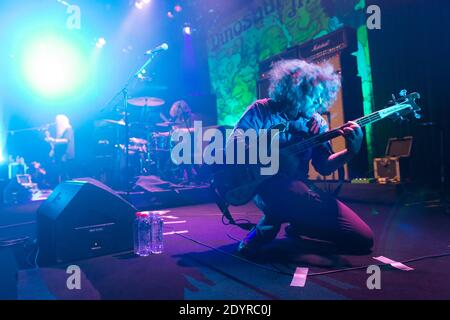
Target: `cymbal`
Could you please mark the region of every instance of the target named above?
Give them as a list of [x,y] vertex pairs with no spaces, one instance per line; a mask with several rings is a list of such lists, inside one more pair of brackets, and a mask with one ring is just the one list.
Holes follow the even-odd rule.
[[136,98],[130,99],[129,98],[128,103],[134,106],[145,107],[155,107],[159,106],[164,105],[165,101],[162,99],[154,97],[140,97]]
[[175,129],[175,131],[180,132],[185,132],[194,133],[195,131],[195,129],[191,127],[192,128],[179,128]]
[[167,127],[177,125],[182,125],[182,123],[167,121],[165,122],[157,123],[156,126],[161,127]]
[[95,125],[99,127],[105,126],[111,124],[121,126],[125,126],[125,121],[123,119],[119,120],[103,119],[101,120],[96,121]]

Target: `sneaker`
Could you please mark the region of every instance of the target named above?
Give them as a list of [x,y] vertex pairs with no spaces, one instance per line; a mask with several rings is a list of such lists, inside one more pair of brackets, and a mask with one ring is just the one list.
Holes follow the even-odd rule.
[[238,250],[239,253],[244,256],[254,256],[258,254],[263,244],[264,244],[268,241],[264,239],[264,238],[260,233],[257,228],[253,228],[241,242],[239,243]]

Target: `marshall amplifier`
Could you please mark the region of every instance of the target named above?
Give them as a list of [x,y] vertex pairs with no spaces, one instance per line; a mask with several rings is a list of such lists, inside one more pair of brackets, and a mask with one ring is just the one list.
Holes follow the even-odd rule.
[[345,50],[356,51],[356,34],[354,30],[350,28],[341,28],[320,38],[312,40],[299,46],[298,51],[299,58],[309,61],[317,62],[321,60],[326,60],[335,55],[340,53]]
[[268,76],[269,71],[271,70],[274,63],[281,60],[298,59],[298,47],[296,46],[291,48],[290,48],[283,52],[277,55],[271,57],[259,63],[259,78],[257,81],[257,95],[258,99],[267,98],[269,89],[270,82]]
[[66,181],[57,186],[50,196],[40,207],[37,214],[37,234],[39,250],[38,262],[42,266],[62,263],[94,257],[133,249],[133,225],[136,209],[111,189],[97,181],[92,179],[84,179],[79,181]]

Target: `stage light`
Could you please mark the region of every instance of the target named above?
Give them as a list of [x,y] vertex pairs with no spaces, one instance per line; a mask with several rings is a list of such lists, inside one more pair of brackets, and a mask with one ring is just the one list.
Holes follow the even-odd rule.
[[140,1],[136,1],[138,2],[135,2],[135,6],[137,9],[142,10],[144,6],[144,3]]
[[168,18],[173,19],[174,18],[174,14],[170,11],[168,11],[167,14]]
[[176,13],[177,12],[178,13],[182,11],[182,7],[179,5],[175,5],[174,9]]
[[140,10],[141,10],[146,6],[144,5],[148,5],[151,1],[152,0],[140,0],[135,2],[135,7]]
[[97,40],[96,45],[96,47],[100,49],[104,47],[106,44],[106,40],[102,37],[101,37]]
[[85,71],[86,67],[81,54],[75,46],[61,38],[52,35],[52,36],[39,37],[24,45],[23,52],[22,68],[26,80],[35,92],[47,98],[60,98],[65,95],[73,93],[78,90],[84,79]]
[[186,35],[191,35],[192,31],[191,27],[190,26],[186,24],[183,28],[183,33]]

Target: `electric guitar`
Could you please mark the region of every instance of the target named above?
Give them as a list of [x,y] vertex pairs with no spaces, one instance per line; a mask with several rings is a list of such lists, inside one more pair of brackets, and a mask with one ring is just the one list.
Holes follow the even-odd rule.
[[[272,176],[261,175],[260,170],[261,166],[257,165],[223,165],[224,169],[216,173],[213,180],[212,186],[217,194],[229,205],[238,206],[248,203],[255,196],[258,186],[263,182]],[[392,101],[384,108],[369,115],[354,120],[359,126],[363,127],[386,118],[401,119],[408,114],[413,114],[418,120],[421,117],[419,113],[420,109],[415,100],[420,98],[420,93],[415,93],[407,94],[406,90],[402,90],[398,99],[393,95]],[[340,127],[287,146],[280,148],[280,156],[289,156],[303,153],[309,149],[340,136],[340,132],[346,125]],[[276,129],[280,129],[280,125],[276,125]]]
[[51,138],[52,138],[50,133],[47,129],[45,132],[45,141],[49,143],[50,147],[50,149],[49,154],[48,154],[50,158],[53,158],[55,154],[55,146],[53,142],[51,142]]

